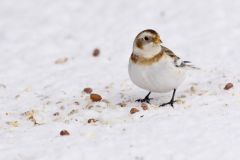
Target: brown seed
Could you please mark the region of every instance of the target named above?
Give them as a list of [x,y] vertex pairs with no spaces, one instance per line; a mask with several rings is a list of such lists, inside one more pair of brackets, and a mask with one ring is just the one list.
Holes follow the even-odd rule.
[[84,90],[83,91],[88,94],[92,93],[93,90],[92,89],[88,87],[89,88],[84,88]]
[[71,134],[66,130],[61,130],[60,133],[61,136],[67,136]]
[[96,119],[92,118],[90,119],[88,119],[88,123],[96,123],[98,121]]
[[94,102],[96,102],[101,101],[102,97],[100,95],[96,94],[95,95],[94,93],[90,95],[90,99]]
[[130,113],[130,114],[134,114],[135,113],[140,111],[136,108],[131,108]]
[[143,110],[148,110],[148,105],[146,103],[142,103],[141,106]]
[[227,83],[224,88],[224,90],[228,90],[233,87],[233,84],[231,83]]
[[95,48],[92,54],[95,58],[96,57],[99,56],[100,52],[101,51],[97,48]]

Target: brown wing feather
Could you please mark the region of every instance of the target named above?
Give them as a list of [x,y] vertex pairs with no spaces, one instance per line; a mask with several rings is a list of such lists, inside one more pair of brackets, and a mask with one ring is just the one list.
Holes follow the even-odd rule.
[[182,61],[179,57],[175,55],[173,51],[172,51],[166,47],[162,46],[163,52],[164,52],[169,56],[173,58],[174,65],[177,67],[189,67],[195,69],[200,69],[196,67],[190,64],[192,63],[189,61]]
[[179,57],[175,55],[173,51],[171,51],[171,50],[164,46],[162,46],[163,52],[164,52],[171,57],[177,60],[177,59],[181,59]]

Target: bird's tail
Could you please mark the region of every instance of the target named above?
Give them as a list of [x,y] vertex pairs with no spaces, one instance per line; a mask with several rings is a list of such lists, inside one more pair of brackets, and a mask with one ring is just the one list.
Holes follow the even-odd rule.
[[192,65],[190,61],[183,61],[184,68],[185,67],[193,69],[199,70],[201,69],[197,67],[193,65]]

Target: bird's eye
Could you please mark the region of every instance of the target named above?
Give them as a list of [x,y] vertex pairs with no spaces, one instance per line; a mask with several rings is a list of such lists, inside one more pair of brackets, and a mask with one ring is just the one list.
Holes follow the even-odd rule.
[[144,38],[145,41],[148,41],[149,39],[146,35]]

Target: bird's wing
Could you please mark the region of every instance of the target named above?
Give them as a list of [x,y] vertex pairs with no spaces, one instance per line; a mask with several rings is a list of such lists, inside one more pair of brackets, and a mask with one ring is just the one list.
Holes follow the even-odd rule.
[[176,67],[180,67],[184,68],[187,67],[195,69],[200,69],[192,65],[190,61],[182,61],[179,57],[175,55],[173,51],[172,51],[166,47],[162,46],[163,52],[164,52],[170,57],[173,59],[173,62]]

